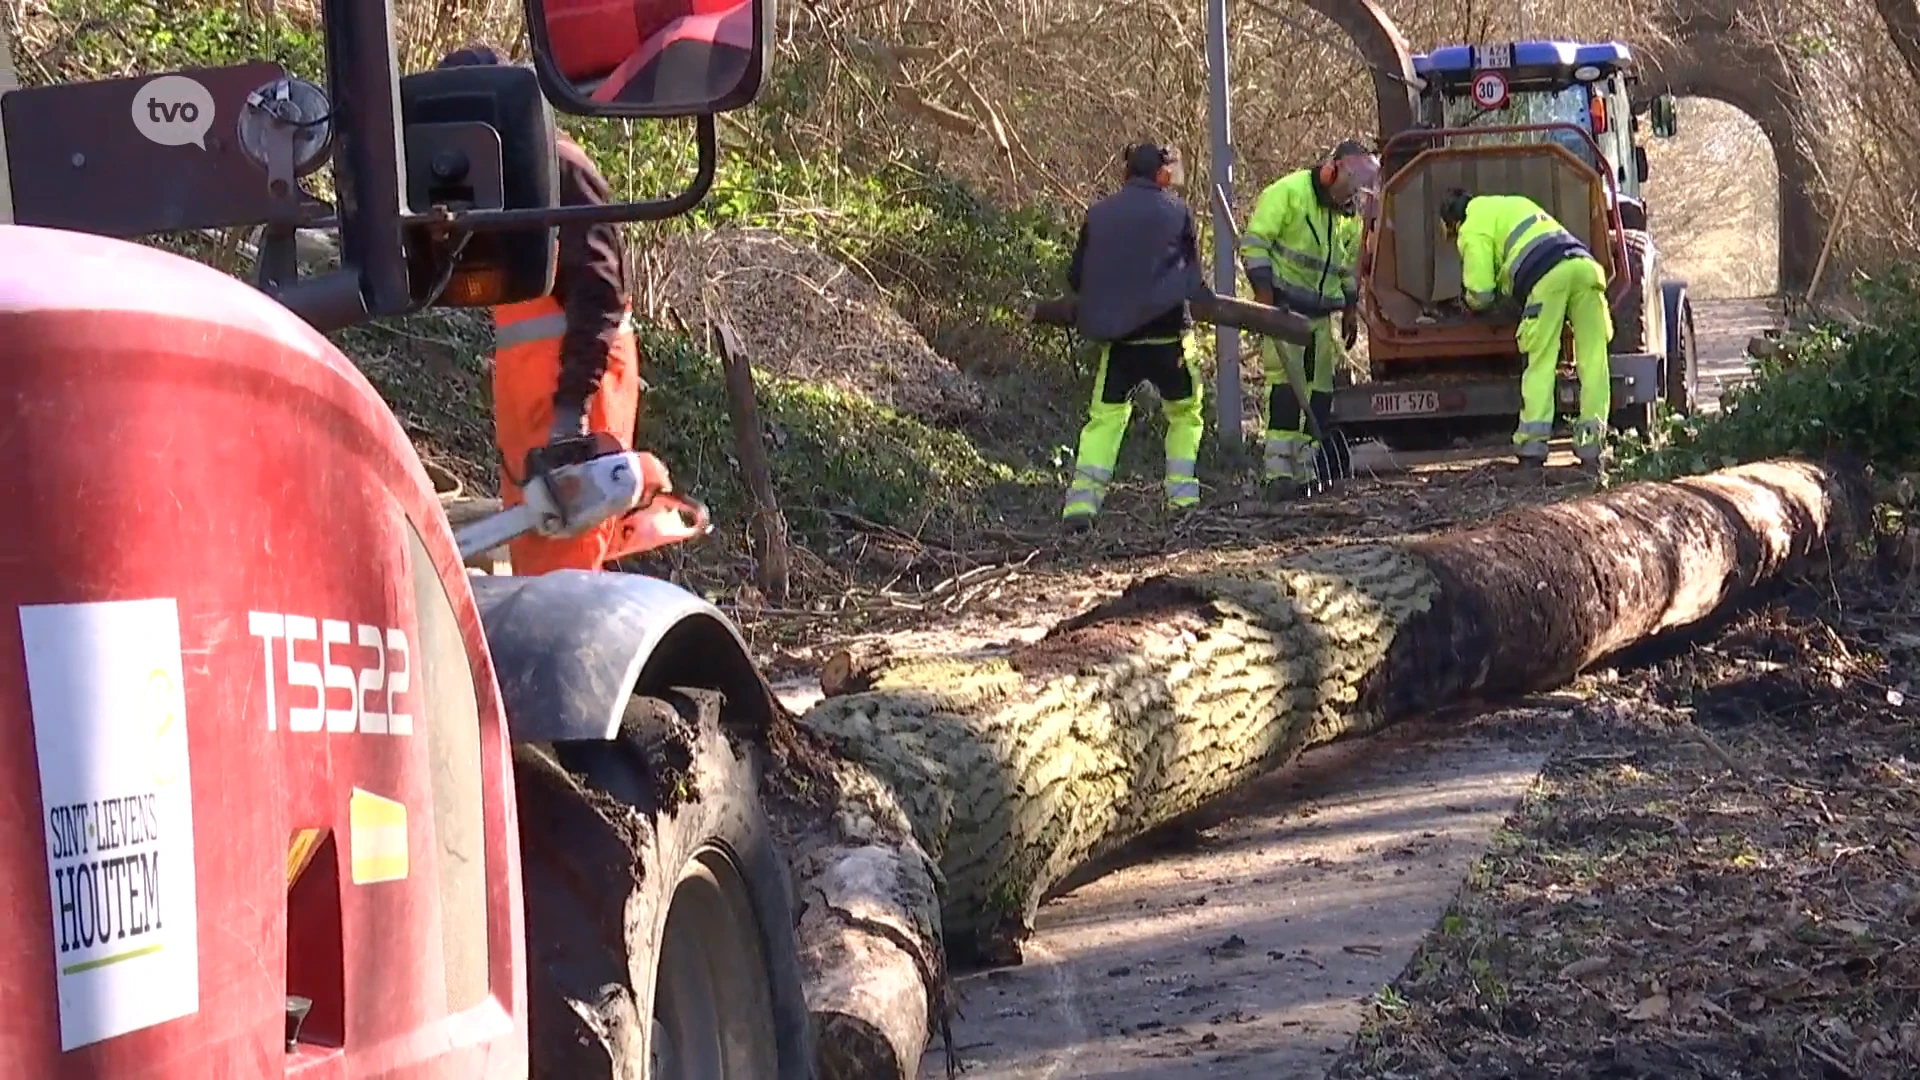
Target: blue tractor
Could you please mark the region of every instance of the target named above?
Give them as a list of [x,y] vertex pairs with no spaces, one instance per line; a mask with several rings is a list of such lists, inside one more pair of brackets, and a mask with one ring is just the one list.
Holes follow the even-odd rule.
[[[1636,100],[1637,71],[1632,52],[1624,43],[1533,42],[1447,46],[1413,58],[1418,83],[1415,127],[1386,139],[1379,197],[1362,240],[1362,311],[1367,320],[1371,380],[1336,392],[1332,416],[1350,436],[1373,437],[1396,449],[1428,449],[1510,433],[1519,411],[1522,358],[1514,339],[1515,324],[1471,315],[1461,307],[1459,257],[1437,227],[1440,202],[1449,188],[1528,195],[1579,236],[1609,270],[1609,301],[1613,316],[1613,427],[1646,431],[1660,402],[1681,415],[1693,409],[1698,368],[1692,310],[1685,282],[1664,278],[1642,193],[1650,168],[1641,137],[1643,123],[1658,138],[1677,131],[1673,97],[1665,93]],[[1574,411],[1578,385],[1564,372],[1558,396],[1563,414]]]

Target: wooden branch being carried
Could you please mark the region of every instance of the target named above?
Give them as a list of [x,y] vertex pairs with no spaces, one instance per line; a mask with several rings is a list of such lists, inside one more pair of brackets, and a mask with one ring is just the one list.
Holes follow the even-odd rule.
[[913,1078],[928,1037],[929,1002],[939,1002],[940,932],[953,954],[1013,959],[1042,898],[1074,869],[1288,761],[1306,747],[1462,701],[1502,698],[1561,685],[1595,661],[1667,631],[1700,622],[1790,574],[1842,559],[1869,524],[1870,497],[1857,468],[1774,461],[1667,484],[1640,484],[1548,507],[1518,511],[1482,527],[1405,544],[1373,543],[1319,549],[1252,570],[1153,578],[992,661],[886,657],[834,665],[831,696],[799,719],[875,790],[865,803],[903,811],[913,836],[893,846],[881,828],[863,842],[815,849],[796,871],[800,892],[850,898],[811,906],[800,928],[823,1077]]
[[[1190,300],[1189,307],[1193,318],[1199,322],[1242,329],[1298,345],[1310,344],[1312,337],[1312,325],[1306,318],[1292,311],[1238,298],[1216,295]],[[1036,303],[1030,315],[1031,321],[1037,324],[1072,328],[1076,320],[1077,297],[1068,295]]]

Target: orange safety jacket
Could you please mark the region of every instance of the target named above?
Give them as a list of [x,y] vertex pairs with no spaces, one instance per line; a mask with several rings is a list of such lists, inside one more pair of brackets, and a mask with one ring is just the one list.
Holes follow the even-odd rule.
[[[528,452],[548,443],[554,416],[553,397],[559,384],[562,339],[566,329],[566,315],[561,303],[550,296],[493,308],[495,331],[493,380],[496,444],[502,456],[502,506],[512,507],[524,501],[520,486]],[[636,340],[629,308],[609,353],[606,370],[595,393],[587,399],[585,411],[588,429],[612,435],[623,448],[632,449],[636,429],[641,383]],[[609,520],[574,538],[556,539],[533,535],[511,542],[509,550],[513,573],[519,577],[561,569],[594,570],[623,552],[613,550],[622,528],[619,520]]]

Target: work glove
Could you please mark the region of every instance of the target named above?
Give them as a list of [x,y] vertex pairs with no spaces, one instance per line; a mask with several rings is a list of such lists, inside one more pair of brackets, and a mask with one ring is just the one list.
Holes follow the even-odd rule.
[[1275,306],[1275,290],[1271,269],[1263,266],[1246,269],[1247,275],[1254,292],[1256,301],[1267,306]]
[[584,409],[584,402],[568,402],[554,401],[553,419],[548,438],[549,445],[588,435],[588,427]]
[[1502,296],[1484,312],[1485,316],[1496,321],[1504,322],[1511,321],[1517,322],[1523,320],[1523,311],[1524,305],[1517,299],[1510,296]]
[[1341,317],[1341,333],[1343,346],[1350,350],[1356,345],[1359,329],[1357,307],[1347,307],[1342,310]]

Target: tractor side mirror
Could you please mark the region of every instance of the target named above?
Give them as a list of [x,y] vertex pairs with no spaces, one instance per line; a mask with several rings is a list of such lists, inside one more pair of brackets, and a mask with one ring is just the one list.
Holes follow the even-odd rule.
[[1653,134],[1659,138],[1668,138],[1677,134],[1677,105],[1674,96],[1669,93],[1662,93],[1653,99],[1650,110],[1650,122]]
[[1633,149],[1633,160],[1637,183],[1645,184],[1650,176],[1650,165],[1648,152],[1645,147],[1635,145]]
[[544,95],[558,110],[578,115],[629,118],[663,118],[703,116],[736,109],[753,102],[765,78],[772,47],[774,0],[524,0],[535,65]]

